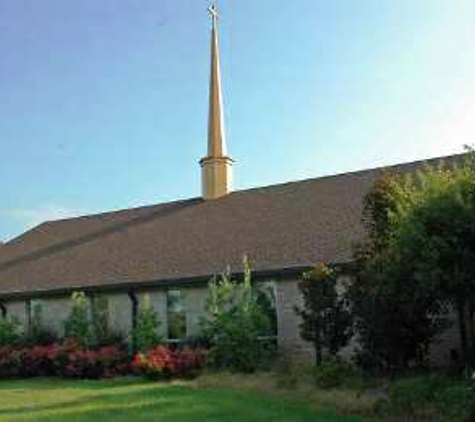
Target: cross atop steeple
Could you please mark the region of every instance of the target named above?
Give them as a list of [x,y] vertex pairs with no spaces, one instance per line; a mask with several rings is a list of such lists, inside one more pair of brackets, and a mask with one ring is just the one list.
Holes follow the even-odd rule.
[[211,17],[213,23],[214,25],[219,17],[219,14],[217,8],[213,3],[207,10]]

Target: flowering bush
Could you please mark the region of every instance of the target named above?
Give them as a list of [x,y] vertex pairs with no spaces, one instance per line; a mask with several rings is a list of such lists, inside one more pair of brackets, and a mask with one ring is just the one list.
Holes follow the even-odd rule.
[[108,378],[126,373],[128,369],[128,356],[126,351],[116,346],[105,346],[96,350],[86,349],[75,349],[70,351],[67,355],[67,361],[66,365],[60,365],[59,370],[59,375],[66,377],[95,379],[104,378]]
[[22,367],[22,357],[21,351],[9,346],[0,347],[0,378],[7,378],[14,377],[18,376]]
[[34,346],[30,348],[25,348],[20,350],[22,367],[18,375],[25,376],[50,376],[55,374],[57,366],[58,366],[56,362],[59,356],[63,351],[63,347],[57,343],[45,346]]
[[196,376],[199,371],[205,366],[206,362],[206,352],[202,349],[193,349],[186,347],[176,350],[174,353],[174,364],[175,376],[186,378]]
[[37,346],[26,348],[0,347],[0,378],[43,376],[54,376],[97,379],[124,374],[129,370],[129,362],[126,350],[117,346],[108,346],[93,350],[81,348],[74,342],[67,342],[63,344],[56,343],[46,346]]
[[206,360],[206,355],[203,349],[193,349],[186,347],[181,349],[173,350],[166,346],[159,346],[145,353],[138,353],[132,362],[132,366],[136,373],[144,375],[152,379],[168,379],[174,377],[192,377],[196,375],[198,371],[204,367]]

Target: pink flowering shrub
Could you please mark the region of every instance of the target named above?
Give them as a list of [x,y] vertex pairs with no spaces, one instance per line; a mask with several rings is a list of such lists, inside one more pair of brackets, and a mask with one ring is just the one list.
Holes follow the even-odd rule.
[[67,342],[63,344],[56,343],[46,346],[36,346],[24,348],[0,347],[0,378],[32,377],[37,376],[54,376],[97,379],[126,374],[130,369],[128,354],[126,350],[118,346],[107,346],[96,349],[87,349],[79,347],[76,342]]
[[166,346],[158,346],[145,353],[138,353],[135,357],[132,363],[132,367],[136,373],[140,374],[152,379],[167,379],[177,377],[187,378],[195,376],[204,366],[206,362],[206,354],[204,350],[200,349],[193,349],[186,347],[181,349],[173,350]]
[[59,367],[60,375],[66,377],[95,379],[108,378],[127,373],[129,368],[127,352],[116,346],[105,346],[96,350],[90,349],[83,349],[79,348],[68,351],[66,365]]
[[22,365],[22,355],[21,351],[9,346],[0,347],[0,378],[6,378],[17,377],[21,371]]

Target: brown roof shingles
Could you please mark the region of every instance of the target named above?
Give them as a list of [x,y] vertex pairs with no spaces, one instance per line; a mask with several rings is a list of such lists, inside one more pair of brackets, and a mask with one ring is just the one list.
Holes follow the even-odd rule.
[[[308,267],[318,260],[342,263],[350,261],[352,245],[362,237],[361,217],[362,199],[382,169],[376,169],[235,192],[218,200],[204,201],[199,198],[104,214],[46,223],[3,246],[0,253],[0,295],[79,288],[169,280],[182,280],[197,277],[207,277],[222,271],[228,266],[234,271],[240,271],[244,253],[251,259],[255,271]],[[390,167],[391,171],[408,172],[422,166],[422,162]]]

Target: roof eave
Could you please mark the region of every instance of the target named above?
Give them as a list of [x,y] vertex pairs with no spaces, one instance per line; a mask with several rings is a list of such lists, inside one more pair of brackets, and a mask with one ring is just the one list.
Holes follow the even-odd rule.
[[[29,299],[68,295],[75,291],[82,291],[89,294],[98,293],[104,293],[113,291],[118,292],[127,292],[144,290],[150,288],[188,287],[205,285],[216,275],[195,276],[182,278],[174,278],[112,283],[90,286],[77,286],[29,291],[21,291],[0,293],[0,300],[12,300]],[[298,276],[312,268],[310,265],[304,265],[277,269],[257,270],[252,272],[255,280],[260,281],[264,279],[273,279],[278,280],[287,279]],[[231,275],[238,278],[243,276],[243,272],[235,272]]]

